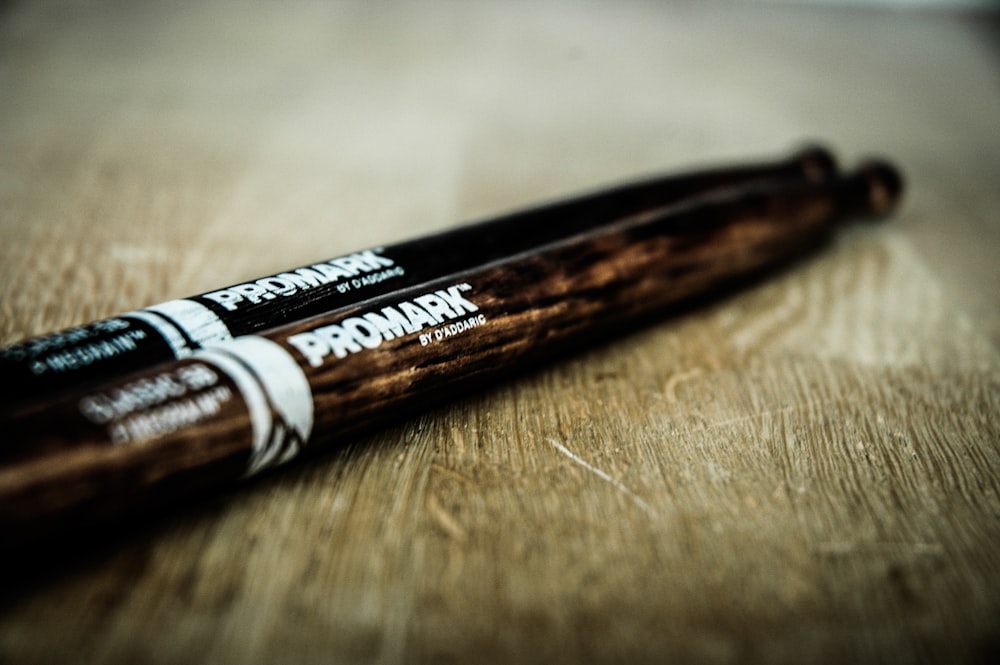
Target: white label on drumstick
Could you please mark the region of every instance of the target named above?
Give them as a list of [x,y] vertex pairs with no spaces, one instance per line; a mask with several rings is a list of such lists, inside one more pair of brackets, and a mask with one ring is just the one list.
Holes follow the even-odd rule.
[[189,356],[200,348],[232,339],[229,329],[217,315],[206,307],[196,302],[188,300],[175,300],[128,313],[123,317],[141,320],[156,330],[167,343],[175,357],[180,358]]
[[295,457],[312,432],[314,409],[312,392],[305,374],[290,354],[277,344],[264,338],[253,336],[239,337],[228,343],[199,352],[195,357],[213,364],[230,376],[243,396],[251,418],[253,435],[252,450],[246,474],[251,475],[267,468],[281,464]]
[[218,342],[231,340],[232,336],[228,327],[214,312],[196,301],[183,299],[165,302],[144,309],[166,317],[180,326],[188,337],[199,347],[204,347]]

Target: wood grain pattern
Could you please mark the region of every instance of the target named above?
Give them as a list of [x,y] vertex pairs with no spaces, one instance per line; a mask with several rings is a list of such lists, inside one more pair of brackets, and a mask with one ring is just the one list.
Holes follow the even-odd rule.
[[13,3],[0,9],[0,332],[3,343],[391,241],[644,174],[773,153],[808,137],[827,138],[847,164],[874,152],[898,159],[912,182],[905,205],[891,225],[848,228],[828,250],[774,279],[356,441],[314,465],[289,467],[223,497],[200,500],[184,510],[5,571],[0,600],[0,661],[20,663],[515,662],[989,662],[996,659],[1000,592],[997,418],[1000,396],[999,193],[995,21],[939,14],[708,4],[639,3],[347,3],[233,8],[222,3],[92,5]]

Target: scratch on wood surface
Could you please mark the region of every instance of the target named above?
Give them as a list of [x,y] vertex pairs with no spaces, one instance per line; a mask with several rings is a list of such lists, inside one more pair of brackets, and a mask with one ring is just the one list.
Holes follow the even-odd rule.
[[780,407],[764,408],[759,411],[730,418],[701,423],[697,428],[702,431],[706,431],[722,427],[730,427],[736,425],[740,425],[770,417],[788,415],[800,411],[821,410],[828,407],[841,404],[841,400],[821,400],[813,402],[807,401]]
[[748,350],[761,343],[777,331],[786,329],[789,324],[802,310],[805,304],[805,295],[802,288],[799,284],[793,282],[787,284],[782,287],[785,297],[783,301],[757,316],[755,320],[741,322],[741,328],[730,336],[730,347],[739,352]]
[[821,557],[834,558],[846,557],[891,558],[940,558],[946,553],[941,543],[933,542],[867,542],[845,541],[825,541],[817,544],[812,550]]
[[467,532],[458,522],[439,502],[434,494],[429,494],[427,501],[427,509],[432,517],[445,533],[459,542],[465,542],[467,538]]
[[610,484],[628,496],[632,501],[649,515],[655,518],[659,517],[658,512],[633,492],[629,488],[606,473],[583,460],[557,441],[551,438],[547,441],[561,453],[576,463]]
[[676,392],[677,386],[683,382],[695,378],[703,372],[701,368],[696,367],[691,369],[673,374],[667,381],[664,386],[664,395],[668,402],[674,403],[678,400]]

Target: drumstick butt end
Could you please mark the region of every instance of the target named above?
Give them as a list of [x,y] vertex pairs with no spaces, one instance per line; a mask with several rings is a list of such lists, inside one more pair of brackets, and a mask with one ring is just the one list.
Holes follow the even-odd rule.
[[806,179],[815,182],[822,182],[836,177],[838,170],[837,160],[830,150],[819,144],[807,144],[795,154],[794,160],[801,170]]
[[866,206],[865,213],[871,216],[880,217],[887,215],[895,209],[901,198],[904,188],[903,178],[899,170],[889,163],[881,160],[870,160],[860,165],[857,171],[858,176],[864,181],[867,189]]

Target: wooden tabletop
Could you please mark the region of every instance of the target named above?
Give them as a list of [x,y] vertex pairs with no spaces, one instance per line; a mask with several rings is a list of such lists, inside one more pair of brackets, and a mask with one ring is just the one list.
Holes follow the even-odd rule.
[[0,584],[0,663],[763,662],[767,663],[978,662],[1000,655],[1000,130],[998,24],[969,15],[683,3],[295,3],[47,3],[0,5],[0,339],[3,343],[652,173],[785,155],[809,139],[828,143],[847,166],[876,153],[899,163],[909,183],[903,208],[886,224],[849,227],[826,251],[762,283],[358,440],[122,532],[108,542],[68,549],[5,573]]

